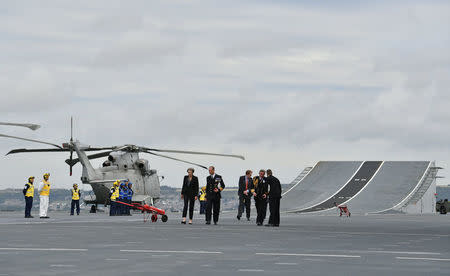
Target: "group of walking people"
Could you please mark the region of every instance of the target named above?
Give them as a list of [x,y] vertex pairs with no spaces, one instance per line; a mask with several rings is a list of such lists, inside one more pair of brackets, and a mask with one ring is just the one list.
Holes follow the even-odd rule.
[[[269,205],[270,214],[268,223],[265,226],[271,226],[278,227],[280,223],[280,203],[282,191],[280,181],[275,177],[270,169],[266,171],[261,169],[258,176],[252,177],[252,170],[247,170],[245,174],[239,178],[239,185],[238,189],[239,205],[237,219],[240,220],[245,208],[247,220],[250,220],[251,198],[254,198],[257,215],[256,222],[258,226],[263,225],[267,214],[267,205]],[[186,224],[189,211],[189,219],[188,223],[192,224],[195,202],[200,198],[200,215],[204,210],[206,224],[209,225],[212,221],[215,225],[218,224],[222,194],[220,193],[224,190],[225,186],[222,176],[216,174],[214,166],[209,166],[209,175],[206,179],[206,186],[202,188],[199,196],[199,183],[198,179],[194,174],[194,169],[190,167],[187,171],[188,174],[184,177],[181,192],[181,197],[184,201],[184,204],[181,223]]]

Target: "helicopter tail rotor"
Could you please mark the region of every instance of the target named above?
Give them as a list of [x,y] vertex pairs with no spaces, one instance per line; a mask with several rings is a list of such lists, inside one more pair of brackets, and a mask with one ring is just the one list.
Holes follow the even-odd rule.
[[70,151],[70,156],[69,161],[70,159],[69,169],[69,175],[72,176],[73,168],[73,162],[72,164],[73,158],[73,118],[72,116],[70,121],[71,125],[71,129],[70,146],[71,144]]

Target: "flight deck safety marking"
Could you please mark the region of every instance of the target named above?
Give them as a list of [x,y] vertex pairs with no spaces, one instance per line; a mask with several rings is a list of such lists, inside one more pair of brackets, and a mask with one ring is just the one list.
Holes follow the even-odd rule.
[[83,251],[88,251],[88,249],[82,249],[64,248],[0,248],[0,251],[74,251],[78,252]]
[[314,257],[326,257],[345,258],[359,258],[362,256],[356,255],[346,255],[326,254],[319,254],[299,253],[254,253],[257,255],[276,256],[295,256]]
[[433,261],[446,261],[450,262],[450,259],[446,259],[432,258],[426,258],[410,257],[396,257],[396,259],[405,260],[416,260]]
[[223,254],[223,252],[202,251],[177,251],[159,250],[120,250],[120,252],[139,253],[179,253],[198,254]]

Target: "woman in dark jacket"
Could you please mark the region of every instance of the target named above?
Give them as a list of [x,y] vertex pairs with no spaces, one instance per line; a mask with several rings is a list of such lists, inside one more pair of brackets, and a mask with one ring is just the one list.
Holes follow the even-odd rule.
[[181,198],[184,199],[183,217],[181,223],[186,224],[186,218],[188,207],[189,205],[189,224],[193,224],[192,223],[194,208],[195,201],[197,200],[199,192],[199,185],[198,178],[192,174],[195,172],[193,168],[189,168],[187,171],[188,175],[184,176],[183,184],[181,192]]

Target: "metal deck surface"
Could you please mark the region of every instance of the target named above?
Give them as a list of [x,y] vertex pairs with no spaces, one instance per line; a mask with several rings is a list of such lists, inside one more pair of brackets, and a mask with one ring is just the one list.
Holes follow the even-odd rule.
[[47,220],[21,218],[22,213],[0,213],[0,275],[196,275],[200,274],[217,275],[325,275],[448,275],[450,270],[450,216],[435,215],[425,216],[390,215],[355,216],[350,218],[340,218],[336,216],[292,215],[282,215],[280,228],[258,227],[253,222],[237,221],[234,212],[222,214],[219,225],[204,225],[203,219],[197,214],[193,225],[180,225],[180,214],[169,214],[169,221],[143,224],[141,215],[136,214],[131,217],[108,217],[105,213],[91,214],[71,217],[63,213],[50,213],[51,219]]

